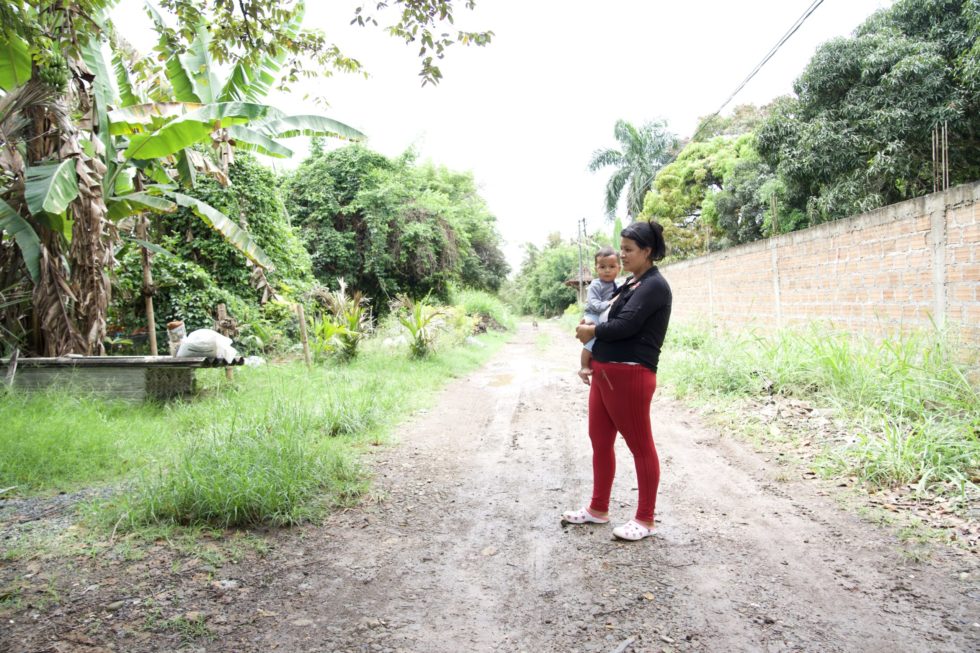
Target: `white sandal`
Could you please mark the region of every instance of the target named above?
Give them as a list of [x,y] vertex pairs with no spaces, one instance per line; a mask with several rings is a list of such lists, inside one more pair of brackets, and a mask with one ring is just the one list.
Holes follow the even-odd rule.
[[582,524],[586,523],[605,524],[609,522],[609,517],[598,517],[590,513],[586,508],[575,511],[567,511],[562,514],[561,518],[562,524]]
[[630,521],[620,526],[614,528],[612,532],[615,537],[619,539],[631,541],[637,541],[651,536],[655,533],[653,527],[649,528],[633,520]]

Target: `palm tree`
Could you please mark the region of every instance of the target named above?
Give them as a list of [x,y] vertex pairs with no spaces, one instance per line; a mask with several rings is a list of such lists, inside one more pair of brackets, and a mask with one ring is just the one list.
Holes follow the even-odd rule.
[[657,172],[672,159],[678,145],[677,137],[666,130],[666,121],[655,121],[646,123],[639,128],[624,120],[617,120],[613,133],[621,146],[620,150],[613,149],[595,150],[589,164],[589,169],[594,172],[609,165],[616,168],[606,187],[606,210],[609,217],[614,215],[622,193],[626,188],[628,217],[632,220],[642,211],[645,194],[651,189]]

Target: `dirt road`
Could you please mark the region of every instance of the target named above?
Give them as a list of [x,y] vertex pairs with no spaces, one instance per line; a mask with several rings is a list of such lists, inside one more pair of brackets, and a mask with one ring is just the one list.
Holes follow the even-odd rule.
[[[523,326],[482,371],[451,382],[432,409],[415,416],[398,432],[396,445],[377,449],[368,463],[376,475],[373,497],[359,508],[334,515],[325,525],[287,531],[267,557],[226,565],[183,587],[167,586],[168,571],[155,564],[157,598],[180,596],[179,615],[191,610],[205,616],[210,638],[151,637],[139,629],[104,626],[126,622],[125,607],[92,606],[87,614],[104,627],[84,645],[69,637],[67,616],[51,623],[62,632],[48,640],[65,645],[10,650],[92,651],[111,645],[117,650],[420,652],[499,651],[556,652],[587,651],[968,651],[980,649],[980,573],[975,556],[939,549],[926,562],[907,559],[893,536],[838,508],[825,483],[801,480],[725,434],[700,426],[695,415],[658,393],[653,404],[654,432],[662,463],[657,536],[637,543],[611,541],[611,526],[560,527],[560,511],[581,506],[590,493],[591,470],[586,425],[586,389],[575,376],[576,342],[553,325]],[[618,445],[619,468],[611,508],[615,524],[632,516],[636,485],[628,450]],[[76,631],[84,630],[83,614],[76,617]]]

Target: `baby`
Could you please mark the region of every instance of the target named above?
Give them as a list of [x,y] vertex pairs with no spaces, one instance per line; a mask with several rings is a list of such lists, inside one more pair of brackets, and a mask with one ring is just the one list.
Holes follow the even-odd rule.
[[[583,321],[595,324],[599,324],[605,321],[606,312],[611,302],[612,297],[621,268],[618,253],[611,247],[606,246],[599,249],[594,258],[597,278],[592,281],[588,288]],[[594,338],[583,346],[580,358],[580,369],[578,374],[585,384],[589,385],[592,372],[591,365],[591,353],[595,340]]]

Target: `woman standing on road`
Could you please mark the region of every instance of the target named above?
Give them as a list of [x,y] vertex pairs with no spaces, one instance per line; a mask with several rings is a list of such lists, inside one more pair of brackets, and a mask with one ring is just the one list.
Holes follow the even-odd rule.
[[589,434],[593,450],[593,494],[590,504],[582,509],[562,514],[563,523],[608,523],[608,508],[615,471],[614,445],[617,432],[622,433],[635,462],[639,493],[638,504],[634,519],[612,530],[619,539],[640,540],[653,534],[655,504],[660,474],[659,461],[652,435],[649,407],[656,387],[656,374],[659,356],[668,325],[672,300],[670,288],[653,262],[663,259],[666,250],[662,226],[654,222],[637,221],[621,231],[621,265],[631,275],[615,293],[607,321],[600,325],[580,323],[575,336],[584,343],[595,337],[593,352],[593,377],[589,398]]

